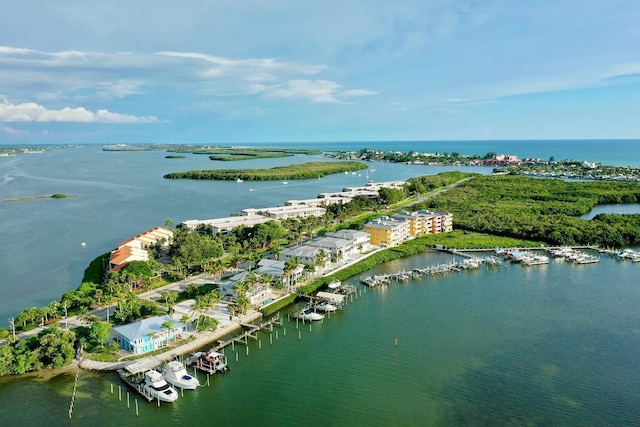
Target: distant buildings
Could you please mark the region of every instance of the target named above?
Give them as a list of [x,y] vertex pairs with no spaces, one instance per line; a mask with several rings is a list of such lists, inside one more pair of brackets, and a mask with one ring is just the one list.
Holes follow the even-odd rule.
[[522,164],[522,161],[518,159],[518,157],[514,155],[497,155],[491,159],[487,159],[483,160],[483,165],[488,166],[518,166]]

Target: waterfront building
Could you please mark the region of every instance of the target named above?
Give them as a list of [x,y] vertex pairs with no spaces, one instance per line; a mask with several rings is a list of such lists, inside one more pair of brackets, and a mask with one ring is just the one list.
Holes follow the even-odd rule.
[[149,256],[148,250],[158,244],[163,247],[168,247],[173,238],[173,231],[163,227],[155,227],[130,238],[120,243],[117,249],[111,252],[109,263],[109,271],[119,271],[131,261],[149,261]]
[[353,243],[354,247],[358,249],[358,251],[366,251],[369,249],[371,236],[367,232],[360,230],[345,229],[334,232],[329,232],[325,234],[325,237],[330,237],[342,239],[350,241]]
[[418,237],[429,234],[453,231],[453,218],[452,214],[440,212],[435,212],[427,210],[421,210],[416,212],[409,212],[405,211],[392,215],[391,218],[401,220],[405,220],[409,221],[409,235],[413,237]]
[[305,244],[296,246],[283,250],[280,254],[281,259],[287,261],[293,258],[297,258],[301,263],[309,265],[314,265],[316,261],[318,255],[322,249],[322,248]]
[[261,215],[273,219],[279,220],[312,217],[321,217],[326,213],[326,209],[317,206],[299,205],[293,206],[268,207],[264,208],[251,208],[243,209],[242,213],[247,216]]
[[321,198],[320,197],[311,199],[291,200],[285,201],[285,205],[292,206],[306,205],[307,206],[328,206],[334,204],[345,204],[349,202],[352,198],[344,197],[325,197]]
[[371,244],[382,247],[391,247],[399,244],[409,238],[410,221],[406,220],[389,218],[385,216],[374,220],[364,225],[364,231],[370,234]]
[[408,239],[414,238],[429,234],[448,232],[453,231],[453,215],[449,213],[421,210],[416,212],[401,212],[390,217],[382,217],[365,224],[364,230],[371,235],[370,241],[372,245],[384,247],[389,247],[397,245]]
[[336,258],[340,259],[352,253],[359,251],[352,241],[334,237],[323,237],[314,239],[307,243],[308,246],[322,248],[332,258]]
[[213,234],[221,233],[230,234],[233,229],[243,226],[248,227],[252,227],[258,224],[271,221],[274,219],[259,215],[244,215],[238,216],[201,220],[189,220],[181,222],[181,226],[194,230],[202,227],[206,227],[210,228]]
[[[171,317],[166,315],[149,318],[123,325],[117,326],[112,328],[112,333],[114,340],[119,344],[121,349],[136,354],[142,354],[167,346],[171,340],[181,337],[185,330],[185,325],[175,320]],[[166,322],[170,322],[172,326],[168,328],[161,326]]]

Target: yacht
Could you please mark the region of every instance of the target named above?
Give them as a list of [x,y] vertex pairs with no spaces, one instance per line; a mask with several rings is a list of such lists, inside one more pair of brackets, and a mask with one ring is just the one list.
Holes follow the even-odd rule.
[[299,313],[297,315],[298,318],[303,320],[318,321],[323,319],[324,315],[317,313],[310,308],[303,310]]
[[217,372],[222,373],[227,373],[230,369],[228,365],[224,363],[224,355],[215,351],[211,350],[209,351],[193,353],[187,360],[187,364],[194,365],[198,369],[209,374],[213,374]]
[[339,280],[334,280],[327,285],[329,289],[336,289],[340,287],[341,285],[341,281]]
[[338,310],[338,307],[335,305],[325,301],[318,304],[315,307],[316,310],[327,312],[334,312]]
[[184,365],[178,361],[170,361],[165,367],[163,371],[163,376],[166,381],[176,387],[189,390],[197,388],[200,384],[197,378],[187,373]]
[[171,385],[167,383],[160,372],[154,369],[145,372],[144,381],[142,384],[142,388],[145,394],[155,399],[165,402],[175,402],[178,398],[178,393]]

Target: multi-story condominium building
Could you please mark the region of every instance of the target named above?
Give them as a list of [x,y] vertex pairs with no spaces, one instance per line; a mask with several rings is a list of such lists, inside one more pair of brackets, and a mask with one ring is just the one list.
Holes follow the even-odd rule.
[[299,218],[316,217],[321,217],[326,213],[326,209],[317,206],[299,205],[293,206],[270,207],[262,208],[250,208],[242,210],[242,213],[247,216],[263,215],[263,216],[278,220]]
[[365,224],[364,231],[370,234],[370,241],[372,245],[383,247],[389,247],[398,245],[409,237],[410,223],[408,220],[395,219],[384,216]]
[[258,224],[274,220],[273,219],[260,215],[244,215],[240,216],[236,216],[203,220],[190,220],[184,221],[180,224],[184,227],[194,230],[200,227],[210,227],[213,234],[222,233],[229,234],[234,229],[241,226],[252,227]]
[[371,235],[371,244],[383,247],[390,247],[398,244],[405,240],[418,237],[429,234],[448,232],[453,230],[453,218],[452,214],[440,212],[435,212],[424,210],[414,212],[401,212],[390,217],[382,217],[366,224],[363,230]]
[[429,210],[422,210],[415,212],[408,212],[404,211],[391,216],[393,219],[406,220],[410,222],[409,227],[410,236],[417,237],[427,234],[446,232],[452,231],[453,227],[453,220],[452,215],[448,213],[428,211]]

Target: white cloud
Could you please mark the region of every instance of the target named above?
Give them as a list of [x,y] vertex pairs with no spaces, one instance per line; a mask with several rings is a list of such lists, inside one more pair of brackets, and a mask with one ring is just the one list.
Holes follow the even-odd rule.
[[31,102],[16,104],[12,104],[5,99],[3,103],[0,103],[0,122],[65,122],[88,123],[151,123],[158,122],[157,118],[150,116],[142,117],[111,112],[105,109],[97,110],[95,113],[82,107],[72,108],[68,107],[58,110],[48,109],[41,105]]
[[4,133],[13,136],[18,136],[27,135],[27,132],[7,126],[7,125],[0,123],[0,133]]
[[[144,95],[154,89],[178,88],[181,94],[199,97],[224,96],[242,96],[263,94],[279,98],[327,103],[336,103],[350,97],[373,95],[377,92],[364,89],[342,89],[342,85],[325,79],[311,80],[305,77],[320,73],[328,69],[323,65],[298,63],[269,58],[255,58],[237,59],[194,52],[161,51],[153,53],[116,52],[110,53],[72,51],[48,52],[37,50],[0,46],[0,83],[0,88],[10,99],[24,101],[35,99],[45,102],[85,103],[127,98],[132,95]],[[77,118],[84,119],[85,114],[79,111],[72,114]]]
[[327,103],[337,103],[341,102],[335,96],[336,91],[342,87],[337,83],[325,80],[291,80],[283,84],[269,87],[265,89],[265,94],[269,97],[291,99],[306,99],[314,102]]

